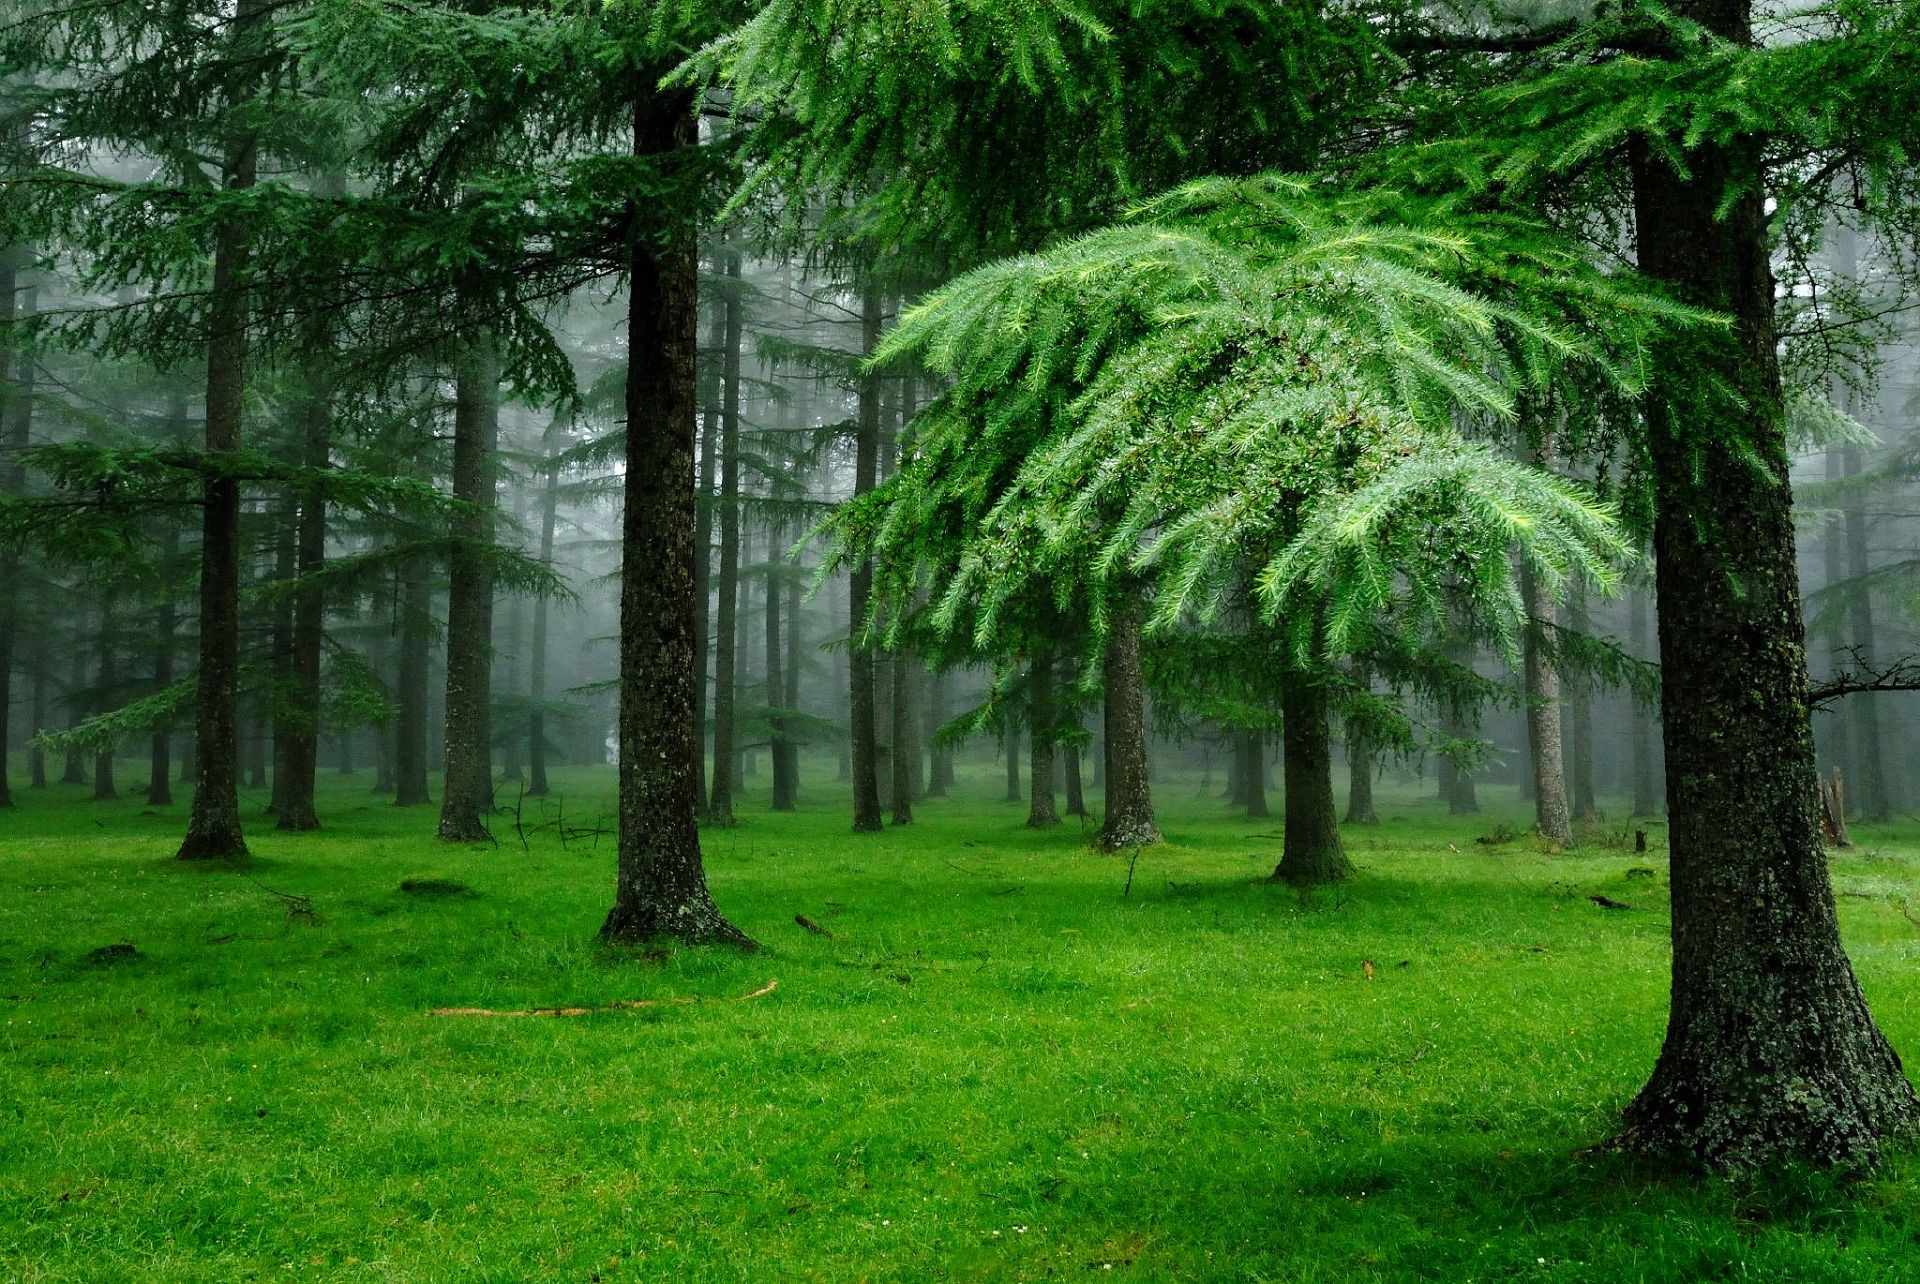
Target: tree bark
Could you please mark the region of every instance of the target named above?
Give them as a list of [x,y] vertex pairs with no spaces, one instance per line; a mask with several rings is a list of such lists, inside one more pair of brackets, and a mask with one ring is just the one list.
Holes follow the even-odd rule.
[[[1624,1147],[1712,1169],[1743,1169],[1791,1158],[1826,1164],[1871,1161],[1889,1140],[1914,1134],[1920,1108],[1898,1058],[1873,1022],[1840,941],[1819,828],[1782,398],[1777,357],[1760,139],[1688,149],[1684,178],[1644,145],[1631,157],[1640,267],[1689,303],[1733,316],[1733,331],[1672,341],[1645,409],[1653,482],[1671,862],[1673,977],[1667,1037],[1650,1080],[1625,1112]],[[1684,0],[1676,11],[1739,45],[1752,41],[1744,0]]]
[[[1344,823],[1370,825],[1379,823],[1373,797],[1374,752],[1363,725],[1349,719],[1346,730],[1346,744],[1349,775],[1348,805]],[[1370,691],[1372,683],[1371,670],[1365,661],[1356,659],[1353,668],[1354,680],[1363,688]]]
[[[1567,763],[1573,822],[1590,825],[1601,819],[1595,789],[1594,737],[1591,681],[1583,671],[1569,675],[1566,686],[1568,721]],[[1585,584],[1576,581],[1571,594],[1569,623],[1572,630],[1584,637],[1591,627]]]
[[912,802],[924,789],[918,778],[920,758],[914,730],[913,662],[905,653],[895,653],[890,662],[892,693],[891,709],[892,823],[898,825],[912,824]]
[[[237,731],[239,588],[241,559],[239,482],[223,472],[209,472],[204,482],[199,605],[199,650],[194,747],[195,783],[186,834],[177,855],[181,859],[227,859],[247,856],[238,808],[239,748]],[[204,447],[215,463],[230,457],[242,447],[250,307],[249,286],[251,239],[245,220],[231,216],[215,230],[204,406]],[[232,192],[252,188],[257,174],[254,139],[238,137],[225,160],[226,185]],[[267,16],[266,0],[239,0],[231,35],[236,46],[246,48]]]
[[1103,661],[1104,697],[1103,757],[1104,761],[1104,823],[1095,844],[1104,851],[1155,844],[1162,838],[1155,819],[1146,755],[1145,691],[1142,645],[1143,606],[1136,594],[1122,589],[1110,603]]
[[[849,656],[851,769],[853,792],[853,828],[855,832],[877,832],[883,827],[877,767],[878,752],[875,707],[875,664],[873,651],[856,640],[866,623],[872,580],[871,566],[865,562],[851,571],[849,600],[850,636]],[[877,375],[863,375],[858,392],[855,492],[863,495],[876,485],[880,442],[880,389]],[[879,341],[883,315],[881,298],[876,288],[868,286],[862,298],[862,352],[871,355]]]
[[[1879,696],[1867,691],[1851,697],[1847,702],[1853,722],[1850,731],[1855,765],[1848,779],[1861,819],[1873,823],[1886,822],[1891,812],[1889,781],[1884,765]],[[1848,624],[1853,651],[1863,663],[1871,665],[1875,657],[1876,630],[1869,575],[1871,568],[1867,516],[1857,497],[1850,497],[1845,505],[1847,572],[1851,582],[1848,599]],[[1846,477],[1857,477],[1865,468],[1863,449],[1858,444],[1850,443],[1843,447],[1843,464]]]
[[1018,803],[1024,801],[1020,780],[1020,757],[1021,739],[1020,728],[1010,712],[1001,730],[1001,739],[1004,761],[1005,787],[1005,802]]
[[1543,629],[1557,621],[1557,610],[1547,590],[1531,567],[1522,565],[1522,596],[1530,619],[1523,636],[1523,658],[1528,705],[1527,712],[1528,743],[1536,817],[1536,832],[1551,842],[1564,846],[1572,843],[1570,808],[1564,775],[1560,681],[1543,640]]
[[732,825],[734,784],[739,767],[736,731],[738,688],[740,571],[741,557],[741,458],[740,435],[743,317],[739,296],[742,266],[738,252],[728,249],[723,269],[729,286],[722,302],[724,313],[720,464],[722,470],[718,509],[720,549],[716,584],[718,608],[714,645],[713,756],[708,819],[717,825]]
[[[289,673],[290,689],[282,696],[291,703],[279,759],[276,786],[280,801],[276,829],[301,832],[320,829],[315,803],[321,708],[321,676],[325,607],[324,589],[314,580],[324,568],[327,519],[325,498],[311,493],[300,500],[296,569],[303,582],[293,599]],[[331,412],[325,393],[313,388],[303,409],[303,462],[307,468],[324,472],[331,464]],[[342,728],[342,741],[350,746],[351,728]]]
[[[697,234],[686,215],[670,212],[664,237],[634,237],[630,278],[620,637],[618,864],[614,903],[600,931],[604,939],[625,941],[666,937],[689,943],[727,942],[750,947],[752,943],[718,911],[708,888],[701,852],[698,819],[694,580],[696,520],[694,455],[698,304]],[[692,93],[676,90],[643,95],[635,104],[634,149],[638,157],[664,157],[698,145]],[[636,68],[636,82],[653,86],[665,68]],[[635,208],[636,220],[659,215]]]
[[492,810],[490,690],[492,662],[493,579],[485,547],[493,538],[491,515],[496,501],[498,363],[489,336],[474,341],[456,356],[453,496],[473,507],[453,521],[456,545],[449,561],[442,808],[436,835],[446,842],[487,841],[492,837],[482,817]]
[[[550,795],[545,710],[547,691],[547,658],[550,604],[547,594],[539,594],[534,602],[529,664],[528,789],[528,796],[543,797]],[[553,565],[558,503],[559,473],[553,461],[558,443],[558,417],[547,428],[544,445],[546,458],[540,503],[539,561],[551,573]],[[704,685],[701,671],[696,667],[696,687]],[[705,764],[695,762],[703,770]]]
[[[18,550],[11,544],[0,545],[0,808],[13,808],[8,751],[11,744],[12,679],[19,619],[19,591],[21,560]],[[32,360],[27,352],[0,345],[0,427],[5,433],[4,490],[15,497],[25,495],[26,473],[23,453],[30,440],[20,427],[27,414],[25,380]],[[0,333],[16,321],[19,301],[19,270],[24,256],[18,248],[0,248]]]
[[[1660,792],[1657,765],[1655,761],[1652,719],[1646,701],[1629,691],[1628,697],[1631,703],[1630,728],[1633,763],[1633,814],[1637,817],[1649,817],[1658,814]],[[1629,591],[1629,644],[1635,660],[1648,660],[1648,622],[1647,597],[1643,590],[1636,588]]]
[[1326,687],[1310,674],[1288,673],[1282,686],[1284,801],[1283,852],[1272,878],[1302,887],[1328,884],[1348,879],[1354,871],[1343,850],[1334,798],[1329,703]]
[[704,814],[709,805],[706,753],[710,712],[708,684],[711,668],[713,612],[712,587],[714,522],[719,472],[719,430],[728,320],[732,310],[725,295],[713,299],[704,361],[697,366],[699,434],[695,553],[695,579],[696,759],[695,764],[698,805]]
[[[94,713],[106,713],[112,709],[118,680],[117,669],[117,642],[115,622],[110,595],[103,595],[100,608],[100,628],[97,675],[97,691],[94,707]],[[119,798],[115,780],[115,754],[113,741],[108,740],[96,751],[94,777],[94,801],[113,801]]]
[[925,716],[925,738],[929,748],[929,768],[927,794],[929,798],[946,796],[953,784],[953,754],[951,748],[940,741],[937,734],[948,718],[948,672],[943,668],[936,668],[931,671],[928,683]]
[[1054,795],[1054,758],[1056,727],[1054,656],[1048,650],[1036,650],[1030,660],[1028,680],[1029,776],[1029,813],[1026,824],[1031,828],[1053,827],[1061,823]]
[[1267,796],[1267,763],[1265,755],[1265,733],[1258,730],[1242,731],[1239,739],[1240,777],[1246,815],[1251,818],[1263,818],[1271,815]]
[[401,572],[400,639],[396,688],[398,710],[395,729],[395,806],[430,805],[428,753],[430,704],[431,590],[425,561],[414,557]]

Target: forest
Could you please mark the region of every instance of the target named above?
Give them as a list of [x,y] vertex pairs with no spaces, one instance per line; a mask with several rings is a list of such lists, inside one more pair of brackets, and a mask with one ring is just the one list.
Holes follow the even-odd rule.
[[1900,1057],[1920,1045],[1920,0],[1916,0],[0,0],[0,1278],[11,1280],[578,1280],[1896,1281],[1920,1278],[1920,1102]]

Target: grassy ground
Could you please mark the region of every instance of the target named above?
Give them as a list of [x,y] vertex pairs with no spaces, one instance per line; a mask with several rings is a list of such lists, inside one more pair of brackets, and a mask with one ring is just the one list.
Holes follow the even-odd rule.
[[[183,810],[85,802],[79,789],[33,794],[0,821],[0,1274],[12,1280],[636,1280],[934,1279],[1851,1281],[1920,1279],[1920,1164],[1905,1156],[1854,1187],[1670,1182],[1579,1151],[1602,1138],[1652,1062],[1664,1017],[1665,863],[1602,838],[1572,857],[1474,841],[1519,808],[1453,821],[1426,800],[1389,796],[1385,826],[1349,834],[1359,879],[1308,899],[1261,881],[1276,857],[1275,823],[1239,819],[1186,783],[1161,791],[1169,844],[1127,863],[1089,853],[1077,828],[1029,834],[983,772],[957,800],[926,804],[915,827],[856,840],[833,790],[789,818],[748,805],[742,826],[707,836],[717,898],[765,953],[614,953],[593,939],[611,890],[610,840],[453,850],[427,838],[432,815],[376,803],[360,781],[325,780],[324,833],[282,837],[257,824],[247,873],[172,863]],[[1920,829],[1865,831],[1860,850],[1834,861],[1848,942],[1874,1007],[1898,1048],[1920,1047],[1920,935],[1895,900],[1920,876]],[[519,1007],[687,996],[711,1002],[548,1020],[427,1016],[437,1006]],[[606,804],[607,774],[566,778],[568,823],[589,826]],[[465,886],[408,892],[402,881],[435,879]]]

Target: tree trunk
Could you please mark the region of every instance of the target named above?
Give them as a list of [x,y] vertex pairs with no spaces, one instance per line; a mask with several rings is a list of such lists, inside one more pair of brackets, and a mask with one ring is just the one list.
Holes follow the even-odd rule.
[[[100,628],[97,679],[97,692],[94,708],[95,713],[108,713],[115,705],[115,691],[118,682],[116,630],[110,595],[103,595],[100,610]],[[113,801],[119,798],[114,776],[115,758],[113,741],[108,740],[96,751],[94,778],[94,801]]]
[[1522,595],[1530,620],[1523,637],[1523,657],[1527,698],[1528,751],[1531,765],[1537,832],[1549,841],[1564,846],[1572,843],[1571,820],[1564,772],[1559,678],[1543,640],[1543,629],[1554,623],[1558,613],[1549,593],[1530,566],[1522,566]]
[[[545,709],[547,694],[547,655],[549,635],[549,597],[543,593],[535,598],[529,661],[530,708],[528,735],[528,796],[543,797],[550,795]],[[546,460],[540,505],[539,561],[551,573],[553,565],[558,503],[559,473],[552,460],[557,451],[559,422],[557,416],[546,432],[545,448]],[[695,753],[698,775],[705,772],[701,753]],[[696,689],[704,685],[703,672],[696,667]]]
[[[296,571],[304,583],[293,599],[290,656],[290,688],[282,697],[291,703],[279,759],[276,786],[280,801],[276,829],[299,832],[320,829],[315,804],[315,779],[318,763],[321,699],[321,676],[325,607],[324,589],[312,580],[324,569],[327,518],[325,498],[311,493],[300,500]],[[330,408],[324,393],[311,389],[303,415],[304,465],[322,472],[330,466],[331,440]],[[342,728],[343,755],[350,763],[351,728]]]
[[892,697],[891,706],[892,823],[899,826],[912,823],[912,801],[924,789],[918,778],[920,758],[914,730],[915,703],[913,696],[913,671],[915,664],[905,653],[896,653],[890,658]]
[[[698,305],[696,229],[679,215],[660,238],[640,235],[632,241],[630,279],[620,634],[618,861],[615,900],[600,932],[609,941],[667,937],[691,944],[722,941],[751,947],[749,939],[723,917],[708,891],[698,825],[695,623],[696,521],[694,456]],[[635,106],[634,146],[637,157],[669,157],[697,146],[697,130],[691,91],[644,94]],[[636,69],[636,82],[652,87],[665,68]],[[658,216],[654,210],[634,209],[635,220]]]
[[736,738],[737,678],[739,611],[741,457],[740,442],[740,394],[743,317],[739,299],[741,260],[737,251],[727,251],[724,270],[729,285],[722,302],[724,313],[720,464],[722,470],[718,506],[720,548],[717,581],[717,627],[714,642],[713,764],[707,816],[716,825],[732,825],[734,781],[738,765]]
[[[1629,691],[1628,698],[1631,703],[1630,725],[1633,779],[1633,814],[1637,817],[1648,817],[1658,814],[1660,791],[1654,752],[1652,719],[1646,701]],[[1648,615],[1646,593],[1638,588],[1630,590],[1628,599],[1629,619],[1629,644],[1635,660],[1648,660]]]
[[431,592],[426,564],[416,557],[401,572],[400,642],[396,688],[398,709],[395,731],[395,806],[413,806],[430,804],[428,755],[430,702]]
[[1325,686],[1310,675],[1288,673],[1282,687],[1284,799],[1283,852],[1272,878],[1303,888],[1346,880],[1353,872],[1340,840],[1333,788],[1329,702]]
[[[196,775],[187,830],[177,856],[182,859],[242,858],[248,853],[239,817],[237,712],[239,663],[240,497],[238,480],[224,470],[207,474],[204,482],[199,608],[199,648],[194,760]],[[245,219],[234,215],[215,230],[204,406],[204,447],[216,459],[230,456],[242,448],[250,306],[249,285],[251,242]],[[227,189],[237,191],[253,187],[257,171],[254,140],[239,138],[225,160]],[[259,24],[267,20],[266,0],[239,0],[231,35],[236,46],[249,45]]]
[[1054,754],[1057,729],[1056,724],[1054,658],[1050,651],[1037,650],[1030,661],[1028,682],[1029,774],[1029,813],[1026,824],[1031,828],[1044,828],[1061,824],[1054,795]]
[[1005,768],[1005,802],[1018,803],[1024,801],[1020,780],[1020,759],[1021,737],[1020,728],[1009,712],[1007,720],[1003,725],[1001,737]]
[[[286,774],[283,759],[287,751],[291,706],[293,635],[292,603],[282,595],[274,598],[270,639],[270,682],[266,699],[270,732],[271,790],[265,814],[274,815],[279,811]],[[274,533],[275,557],[272,575],[275,584],[289,584],[296,573],[298,550],[298,498],[288,495],[280,507]]]
[[454,520],[455,547],[449,562],[442,809],[436,835],[446,842],[485,842],[492,837],[482,817],[492,809],[490,692],[491,688],[493,591],[492,576],[484,546],[493,540],[491,516],[496,500],[498,364],[489,336],[474,341],[456,357],[453,495],[474,508]]
[[[1867,691],[1848,698],[1846,713],[1852,717],[1850,732],[1855,763],[1849,779],[1860,818],[1871,823],[1885,822],[1891,813],[1889,784],[1883,757],[1879,696]],[[1852,649],[1859,663],[1870,667],[1875,660],[1876,630],[1869,575],[1871,568],[1867,516],[1857,496],[1848,498],[1845,505],[1847,571],[1850,581],[1847,615]],[[1864,455],[1860,445],[1849,443],[1842,448],[1845,476],[1855,477],[1865,470]]]
[[1158,843],[1161,837],[1155,820],[1146,754],[1145,692],[1141,637],[1143,606],[1136,594],[1122,589],[1110,603],[1103,661],[1104,700],[1103,739],[1104,822],[1095,845],[1109,851]]
[[[801,657],[803,648],[801,586],[797,567],[787,575],[783,592],[787,625],[783,658],[782,707],[798,712],[801,701]],[[775,765],[774,810],[793,810],[797,803],[799,784],[800,740],[790,725],[784,725]]]
[[[1441,774],[1443,800],[1447,803],[1450,815],[1471,815],[1479,812],[1476,783],[1471,766],[1458,758],[1448,757],[1443,759]],[[1448,690],[1440,696],[1446,736],[1452,741],[1462,742],[1479,736],[1476,712],[1465,697]],[[1475,645],[1469,636],[1458,635],[1451,648],[1451,658],[1464,669],[1471,670],[1475,662]]]
[[[11,743],[12,681],[16,637],[20,620],[19,599],[21,558],[14,544],[0,544],[0,808],[13,808],[7,751]],[[23,452],[31,442],[26,384],[33,360],[27,352],[0,345],[0,430],[4,430],[5,455],[4,490],[14,497],[25,495],[26,471]],[[0,250],[0,334],[16,321],[19,297],[19,272],[24,256],[20,250],[10,247]]]
[[[1760,140],[1689,149],[1685,178],[1643,146],[1632,163],[1641,270],[1670,285],[1682,301],[1735,317],[1731,334],[1702,334],[1669,352],[1645,407],[1653,483],[1671,862],[1673,973],[1669,1027],[1653,1076],[1626,1111],[1623,1146],[1715,1169],[1739,1169],[1791,1158],[1827,1163],[1869,1162],[1889,1139],[1913,1135],[1920,1109],[1900,1062],[1872,1020],[1841,944],[1819,827],[1782,398],[1778,372]],[[1686,0],[1676,11],[1739,45],[1751,39],[1743,0]]]
[[[1379,823],[1373,797],[1374,753],[1363,725],[1349,719],[1346,731],[1346,744],[1349,775],[1348,805],[1344,823],[1371,825]],[[1364,690],[1371,691],[1372,683],[1371,670],[1365,661],[1356,659],[1353,666],[1354,679]]]
[[[1574,672],[1567,680],[1568,743],[1567,760],[1573,822],[1591,825],[1601,820],[1595,789],[1594,742],[1591,681],[1584,672]],[[1569,622],[1573,631],[1584,637],[1591,628],[1585,584],[1576,581],[1571,593]]]
[[[875,665],[873,651],[856,640],[865,625],[872,583],[872,566],[865,562],[851,571],[849,603],[850,629],[849,663],[851,768],[853,792],[853,828],[855,832],[877,832],[883,827],[877,768],[878,753],[875,708]],[[877,377],[869,374],[861,379],[858,394],[855,489],[857,495],[871,491],[876,484],[880,441],[880,391]],[[883,317],[881,296],[871,285],[862,294],[862,353],[871,354],[878,345]]]
[[940,741],[937,734],[948,718],[948,672],[942,668],[934,668],[929,675],[925,716],[925,738],[929,748],[928,797],[945,797],[954,783],[952,749]]
[[1271,815],[1267,795],[1267,764],[1265,756],[1265,733],[1257,730],[1241,732],[1238,746],[1241,762],[1240,771],[1246,816],[1253,818],[1262,818]]

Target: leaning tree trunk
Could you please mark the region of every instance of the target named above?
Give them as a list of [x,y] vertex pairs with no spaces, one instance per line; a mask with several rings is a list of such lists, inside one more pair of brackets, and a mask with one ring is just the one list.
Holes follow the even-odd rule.
[[1284,799],[1283,852],[1272,878],[1305,888],[1341,881],[1353,874],[1341,842],[1332,781],[1332,759],[1328,693],[1324,684],[1310,674],[1288,673],[1282,687]]
[[1030,662],[1028,683],[1029,771],[1029,813],[1026,824],[1031,828],[1051,827],[1061,824],[1054,797],[1054,754],[1056,733],[1054,687],[1054,658],[1050,651],[1036,650]]
[[[527,753],[528,763],[528,796],[539,797],[550,795],[545,709],[547,689],[547,657],[549,626],[549,596],[541,592],[534,601],[529,660],[529,686],[530,706]],[[558,505],[559,472],[553,461],[557,440],[558,418],[546,430],[545,475],[540,502],[541,529],[538,555],[541,566],[552,572]],[[696,665],[696,688],[703,684]],[[696,750],[696,768],[703,768]]]
[[[278,758],[276,784],[279,801],[276,829],[300,832],[320,829],[315,803],[321,704],[321,670],[325,606],[324,588],[316,581],[325,564],[326,508],[324,496],[315,491],[301,498],[298,524],[296,570],[301,582],[293,600],[289,657],[290,689],[282,695],[289,705]],[[318,474],[330,467],[330,408],[323,393],[311,390],[303,414],[304,464]],[[342,728],[342,741],[350,746],[351,728]]]
[[[750,946],[751,942],[720,913],[709,892],[702,859],[698,821],[694,579],[696,522],[694,456],[698,302],[696,230],[683,214],[671,213],[665,237],[639,236],[632,239],[630,279],[620,636],[618,859],[615,901],[600,931],[610,941],[669,937],[686,943],[727,942]],[[634,148],[642,158],[669,158],[698,144],[693,97],[687,90],[644,95],[635,105]],[[636,79],[653,86],[664,68],[646,68]],[[657,217],[655,211],[635,208],[634,218]]]
[[[239,815],[239,752],[237,717],[239,660],[240,484],[228,468],[207,472],[204,482],[199,607],[199,648],[194,745],[195,782],[186,834],[177,855],[181,859],[243,858],[247,852]],[[242,446],[250,306],[249,285],[251,242],[245,218],[233,214],[215,230],[204,407],[204,446],[213,462],[231,458]],[[225,165],[228,190],[251,189],[257,176],[254,140],[242,137],[232,148]],[[232,32],[236,46],[251,43],[253,31],[266,19],[266,0],[239,0]]]
[[1559,678],[1543,640],[1543,629],[1556,621],[1556,608],[1548,590],[1529,564],[1522,567],[1522,596],[1530,619],[1523,635],[1523,666],[1528,703],[1527,714],[1528,747],[1536,815],[1536,830],[1545,839],[1564,846],[1572,842],[1571,819],[1563,765],[1562,720]]
[[[1920,1106],[1898,1058],[1873,1022],[1842,946],[1819,828],[1782,396],[1777,359],[1761,140],[1689,148],[1684,177],[1645,145],[1631,159],[1640,267],[1690,304],[1734,317],[1732,332],[1694,335],[1668,352],[1645,411],[1653,482],[1670,839],[1673,966],[1669,1026],[1652,1078],[1628,1108],[1621,1143],[1629,1149],[1716,1169],[1739,1169],[1791,1158],[1826,1164],[1872,1160],[1889,1140],[1915,1133]],[[1683,0],[1676,11],[1738,44],[1752,40],[1743,0]]]
[[1103,662],[1104,695],[1103,768],[1105,818],[1095,845],[1106,851],[1158,843],[1161,837],[1155,818],[1147,766],[1144,670],[1142,658],[1142,604],[1136,595],[1123,589],[1110,604]]
[[[850,637],[855,640],[848,650],[851,769],[853,793],[853,828],[855,832],[879,832],[883,823],[877,769],[878,750],[875,705],[875,663],[873,650],[857,641],[859,633],[865,627],[872,582],[871,564],[865,562],[851,570],[849,599]],[[859,383],[857,415],[855,493],[864,495],[876,485],[880,442],[880,391],[877,377],[869,373]],[[871,354],[878,345],[883,315],[880,294],[870,285],[862,295],[862,353]]]
[[[1346,730],[1346,743],[1349,777],[1348,804],[1344,824],[1379,824],[1373,797],[1373,775],[1374,753],[1363,723],[1349,718]],[[1354,682],[1364,690],[1370,691],[1372,683],[1371,669],[1364,660],[1355,660],[1353,668]]]
[[738,251],[728,250],[723,267],[728,284],[724,299],[723,396],[720,433],[719,562],[716,583],[718,608],[714,644],[713,765],[707,814],[710,821],[721,826],[734,824],[733,797],[738,762],[736,744],[741,543],[741,456],[740,435],[743,317],[739,296],[742,264]]
[[428,754],[430,701],[431,593],[426,563],[416,556],[401,570],[399,640],[396,692],[398,709],[394,734],[395,776],[395,806],[430,805]]
[[471,507],[453,521],[456,542],[449,567],[442,807],[436,836],[450,842],[488,841],[491,837],[482,816],[491,809],[491,697],[493,581],[485,546],[492,538],[491,512],[495,503],[495,458],[497,450],[498,366],[489,337],[474,341],[457,359],[454,438],[453,496]]

